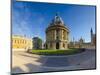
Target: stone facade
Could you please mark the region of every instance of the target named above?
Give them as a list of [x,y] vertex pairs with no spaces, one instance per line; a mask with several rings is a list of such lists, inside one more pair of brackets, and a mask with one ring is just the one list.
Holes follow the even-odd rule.
[[46,30],[46,44],[45,45],[46,49],[67,49],[68,48],[69,36],[69,31],[67,27],[65,25],[61,18],[57,13],[55,17],[52,21],[52,23],[50,23],[50,24]]
[[32,43],[32,39],[22,36],[18,35],[13,35],[12,38],[12,47],[13,51],[26,51],[30,49],[32,49],[33,44]]
[[96,45],[96,34],[93,34],[93,32],[92,27],[90,32],[91,36],[91,41],[86,43],[86,41],[85,43],[82,37],[81,36],[80,40],[75,42],[76,41],[71,41],[68,46],[70,48],[84,48],[91,49],[95,49]]

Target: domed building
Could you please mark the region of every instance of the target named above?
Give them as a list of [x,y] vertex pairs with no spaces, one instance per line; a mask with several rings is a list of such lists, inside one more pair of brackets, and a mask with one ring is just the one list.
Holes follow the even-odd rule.
[[45,42],[46,49],[68,49],[69,37],[69,30],[65,25],[61,17],[57,14],[56,14],[54,18],[48,27],[47,26],[46,33],[46,44]]

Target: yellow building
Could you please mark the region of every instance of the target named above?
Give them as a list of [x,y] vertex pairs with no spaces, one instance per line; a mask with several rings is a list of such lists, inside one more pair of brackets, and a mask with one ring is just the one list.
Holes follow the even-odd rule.
[[27,38],[22,36],[17,35],[13,35],[12,38],[12,47],[13,51],[27,51],[28,49],[32,49],[32,44],[33,46],[32,42],[32,39]]

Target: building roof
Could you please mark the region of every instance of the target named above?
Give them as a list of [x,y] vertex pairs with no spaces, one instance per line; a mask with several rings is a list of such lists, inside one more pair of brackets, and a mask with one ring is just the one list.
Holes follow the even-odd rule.
[[57,29],[63,29],[68,31],[66,32],[70,32],[69,29],[64,23],[62,19],[58,14],[57,12],[56,14],[52,21],[46,29],[45,33],[46,32],[47,34],[47,31]]
[[12,39],[16,38],[21,39],[33,40],[30,38],[25,37],[27,36],[17,35],[12,35]]
[[56,14],[50,25],[60,25],[58,24],[63,25],[64,25],[64,23],[62,19],[57,12]]

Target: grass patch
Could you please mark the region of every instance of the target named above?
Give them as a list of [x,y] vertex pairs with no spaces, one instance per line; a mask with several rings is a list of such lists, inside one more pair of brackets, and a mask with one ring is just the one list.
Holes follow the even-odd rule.
[[31,54],[32,53],[34,54],[45,55],[69,55],[79,53],[83,51],[83,48],[82,50],[80,49],[70,49],[66,50],[32,50]]

